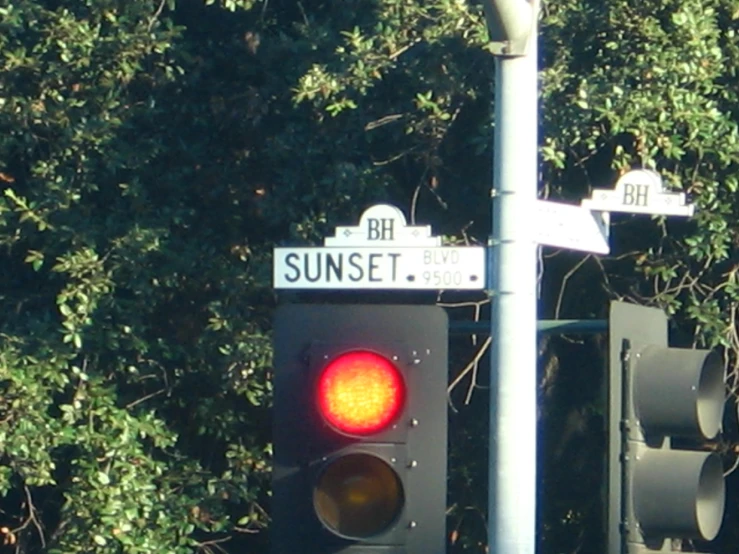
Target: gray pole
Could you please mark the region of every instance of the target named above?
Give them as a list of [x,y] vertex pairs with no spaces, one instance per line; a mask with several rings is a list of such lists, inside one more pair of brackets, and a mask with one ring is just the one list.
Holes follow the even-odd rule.
[[534,225],[538,178],[537,147],[538,108],[537,103],[537,0],[488,0],[485,5],[492,41],[500,49],[496,52],[493,198],[492,202],[491,277],[490,287],[492,292],[489,483],[489,553],[494,554],[534,554],[536,529],[537,401],[536,364],[537,309],[536,294],[537,263],[536,248],[531,230]]

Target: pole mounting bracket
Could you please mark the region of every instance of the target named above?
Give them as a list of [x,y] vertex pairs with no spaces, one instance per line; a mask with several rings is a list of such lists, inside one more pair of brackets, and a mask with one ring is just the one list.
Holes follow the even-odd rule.
[[491,41],[486,48],[494,55],[505,57],[515,57],[527,55],[532,34],[536,32],[536,27],[539,9],[539,0],[485,0],[483,3]]

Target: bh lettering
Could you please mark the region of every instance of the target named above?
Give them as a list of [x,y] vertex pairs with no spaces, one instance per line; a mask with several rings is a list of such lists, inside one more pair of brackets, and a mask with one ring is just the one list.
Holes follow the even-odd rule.
[[623,204],[627,205],[646,206],[648,201],[648,195],[649,185],[633,184],[626,183],[623,187],[624,189]]
[[367,240],[386,240],[390,241],[394,240],[394,219],[390,218],[368,218],[368,225]]

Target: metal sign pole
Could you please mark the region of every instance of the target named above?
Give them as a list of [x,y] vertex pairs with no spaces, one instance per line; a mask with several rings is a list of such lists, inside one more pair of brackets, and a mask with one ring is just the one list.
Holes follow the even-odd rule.
[[537,307],[536,299],[537,247],[533,230],[537,198],[538,165],[537,160],[537,2],[521,0],[493,0],[487,7],[492,40],[503,39],[495,62],[495,100],[494,167],[492,208],[493,226],[492,231],[490,285],[492,292],[489,487],[489,553],[494,554],[534,554],[536,529],[537,401],[536,365]]

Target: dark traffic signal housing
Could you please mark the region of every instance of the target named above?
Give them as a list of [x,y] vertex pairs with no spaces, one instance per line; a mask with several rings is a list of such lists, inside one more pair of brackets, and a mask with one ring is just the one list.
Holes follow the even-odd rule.
[[714,452],[676,448],[673,439],[693,439],[702,443],[714,439],[720,431],[725,400],[724,371],[720,356],[709,350],[673,348],[668,346],[668,318],[661,310],[613,301],[609,320],[610,356],[608,435],[609,439],[607,532],[608,554],[646,554],[650,552],[672,552],[672,539],[714,539],[720,530],[724,509],[724,478],[721,458]]
[[374,553],[378,554],[445,553],[447,433],[446,403],[448,322],[444,310],[435,306],[397,305],[341,305],[296,304],[279,307],[274,321],[274,461],[271,539],[273,554]]

